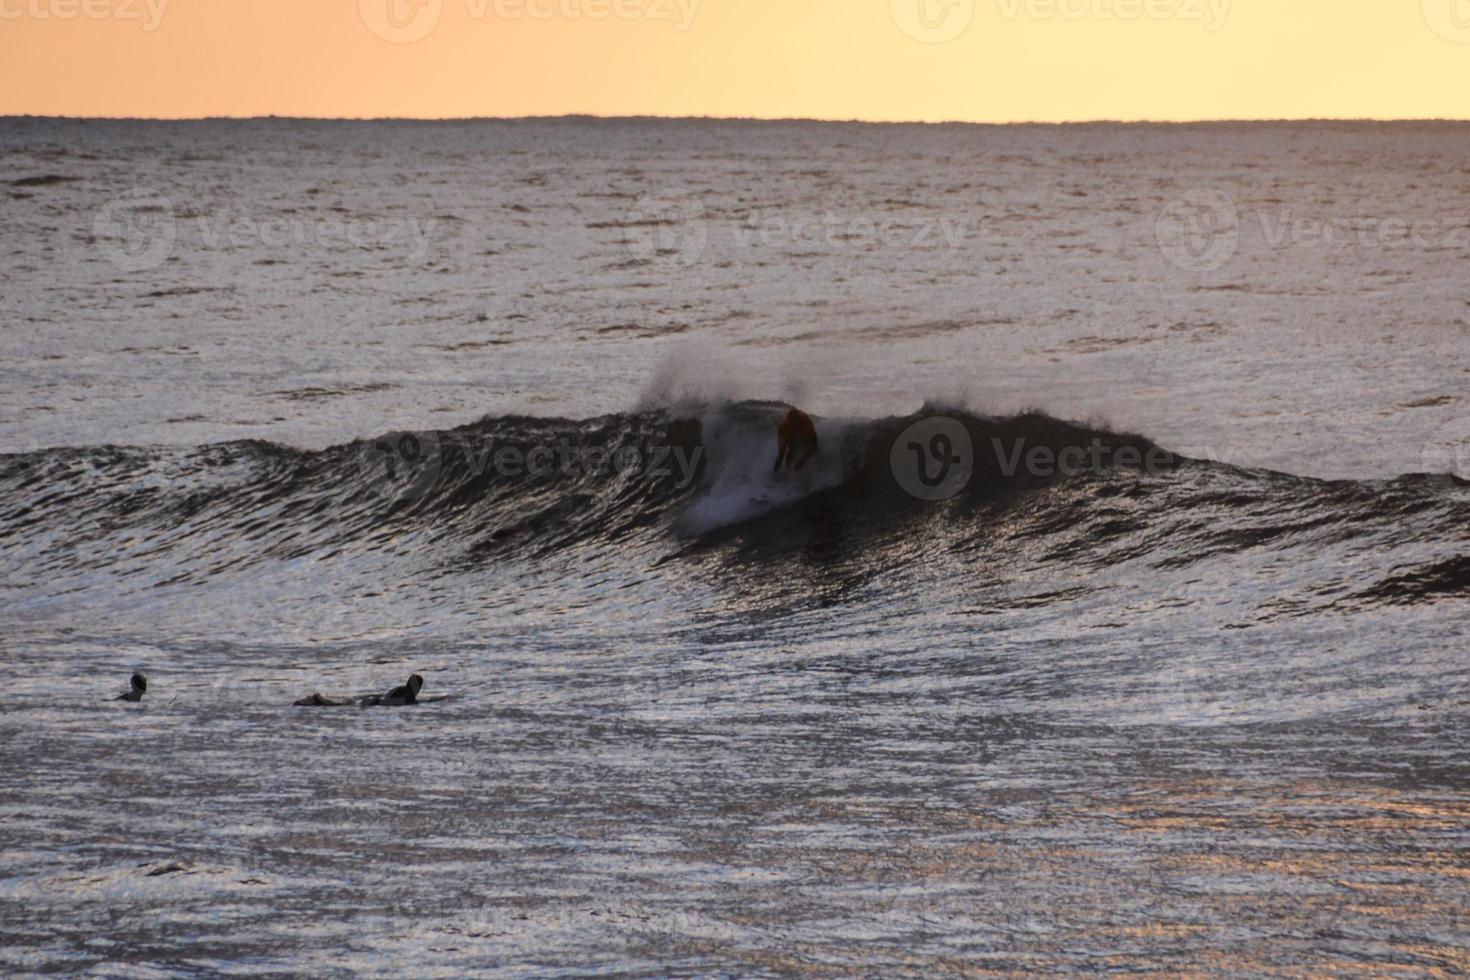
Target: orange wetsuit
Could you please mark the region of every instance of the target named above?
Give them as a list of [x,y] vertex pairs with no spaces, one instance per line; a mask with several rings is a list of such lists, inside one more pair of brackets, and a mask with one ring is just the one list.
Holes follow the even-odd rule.
[[818,446],[815,428],[809,416],[797,409],[792,408],[783,418],[778,427],[778,454],[772,472],[778,472],[784,462],[798,472],[817,452]]

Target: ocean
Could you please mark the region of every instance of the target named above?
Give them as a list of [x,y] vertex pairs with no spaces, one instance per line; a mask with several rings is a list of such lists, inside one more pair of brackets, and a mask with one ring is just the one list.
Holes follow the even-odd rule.
[[[158,122],[0,119],[0,211],[7,262],[0,293],[0,652],[8,677],[0,708],[0,970],[124,974],[906,975],[1069,973],[1452,976],[1470,971],[1470,763],[1470,123],[988,126],[634,119]],[[813,415],[820,450],[801,471],[772,473],[778,422],[793,405]],[[425,679],[420,705],[297,707],[312,692],[351,702],[416,674]],[[141,702],[116,702],[135,670],[148,677]]]

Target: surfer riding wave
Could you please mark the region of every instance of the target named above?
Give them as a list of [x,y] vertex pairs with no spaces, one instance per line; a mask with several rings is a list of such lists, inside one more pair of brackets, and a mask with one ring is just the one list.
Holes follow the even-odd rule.
[[799,472],[818,451],[817,435],[811,418],[799,409],[791,408],[778,425],[778,453],[772,468],[772,475],[778,474],[784,464],[794,472]]

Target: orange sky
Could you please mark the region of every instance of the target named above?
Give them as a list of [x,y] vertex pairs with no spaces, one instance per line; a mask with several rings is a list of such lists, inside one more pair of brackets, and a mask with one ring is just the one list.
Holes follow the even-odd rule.
[[582,113],[987,121],[1129,119],[1470,117],[1470,0],[0,0],[0,113],[180,117],[235,115],[462,117]]

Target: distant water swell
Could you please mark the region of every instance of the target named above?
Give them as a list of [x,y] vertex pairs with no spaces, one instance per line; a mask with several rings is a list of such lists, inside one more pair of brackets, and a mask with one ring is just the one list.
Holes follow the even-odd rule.
[[[1470,595],[1470,489],[1454,477],[1419,474],[1382,482],[1322,481],[1186,459],[1143,439],[1031,414],[1003,419],[928,407],[912,416],[868,421],[819,420],[823,453],[800,474],[771,478],[775,423],[785,406],[749,402],[689,412],[649,411],[578,421],[516,417],[492,418],[452,430],[395,433],[315,452],[252,440],[187,449],[100,447],[0,456],[0,535],[6,554],[3,588],[14,598],[56,597],[106,586],[127,591],[217,580],[273,563],[365,553],[414,555],[416,570],[428,559],[443,576],[469,572],[488,562],[526,561],[579,550],[650,565],[699,560],[717,550],[760,563],[825,541],[880,568],[915,561],[953,563],[957,575],[978,576],[1001,560],[1008,567],[1082,569],[1140,560],[1160,569],[1177,569],[1260,548],[1311,556],[1336,548],[1344,573],[1312,582],[1309,593],[1277,596],[1277,610],[1413,603]],[[917,531],[936,546],[916,557],[910,544]]]

